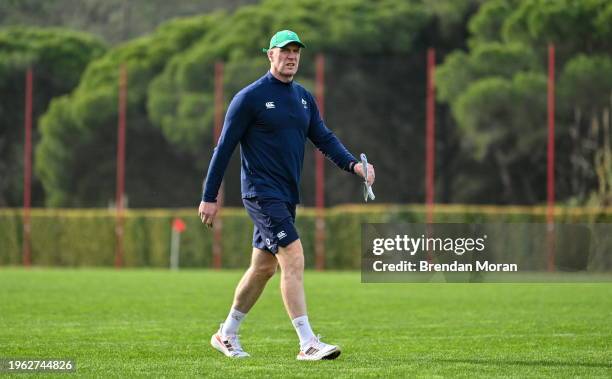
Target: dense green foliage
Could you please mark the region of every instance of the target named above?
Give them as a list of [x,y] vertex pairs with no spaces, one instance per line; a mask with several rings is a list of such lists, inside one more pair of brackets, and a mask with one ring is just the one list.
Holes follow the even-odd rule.
[[[45,112],[51,99],[71,91],[79,82],[81,74],[91,59],[99,57],[104,53],[105,48],[101,41],[89,35],[62,29],[46,29],[16,27],[0,29],[0,190],[0,207],[13,206],[22,203],[23,181],[23,166],[25,74],[29,66],[34,70],[33,126],[34,130],[33,139],[35,144],[40,140],[35,121],[37,117]],[[43,205],[43,194],[40,182],[36,180],[34,184],[33,205]],[[63,150],[68,153],[66,146]]]
[[[213,72],[213,65],[216,60],[223,60],[228,66],[226,76],[231,94],[263,74],[269,64],[261,53],[261,49],[273,33],[287,25],[301,32],[301,36],[311,47],[304,53],[310,56],[318,52],[329,50],[339,53],[379,54],[391,51],[395,53],[411,51],[415,34],[427,20],[427,15],[420,8],[410,4],[388,1],[377,4],[358,1],[330,2],[320,0],[316,1],[289,3],[277,0],[264,2],[260,7],[247,7],[240,9],[230,17],[226,18],[192,48],[175,57],[163,73],[152,83],[148,108],[152,121],[161,127],[167,137],[180,149],[200,151],[203,141],[210,139],[210,129],[213,111],[212,91],[214,76],[205,74]],[[313,72],[312,65],[305,64],[302,70],[307,75]],[[285,12],[281,15],[274,11],[282,6]],[[386,38],[393,33],[394,39]],[[321,17],[312,17],[315,12]]]
[[[386,0],[377,2],[305,0],[297,1],[266,0],[256,5],[241,7],[232,13],[212,13],[168,22],[149,35],[118,45],[91,64],[72,93],[56,98],[40,122],[40,137],[36,141],[36,204],[67,207],[97,207],[110,205],[114,200],[118,72],[122,63],[128,68],[127,198],[130,207],[158,207],[191,206],[198,202],[202,179],[212,152],[214,63],[224,61],[224,98],[225,106],[236,92],[266,72],[268,63],[261,51],[274,31],[284,28],[295,29],[307,44],[297,80],[313,91],[314,56],[322,51],[326,57],[325,121],[355,155],[365,151],[377,168],[377,196],[386,203],[418,203],[423,201],[424,186],[425,50],[432,45],[442,65],[437,69],[437,107],[436,201],[446,203],[540,204],[546,199],[546,90],[547,45],[556,43],[557,113],[556,156],[557,200],[572,204],[609,205],[612,192],[612,58],[612,6],[604,0],[575,1],[513,0],[412,1]],[[0,205],[20,205],[21,165],[8,162],[20,162],[19,137],[12,132],[0,146],[13,154],[1,162],[12,180],[2,181],[5,195]],[[358,201],[360,192],[358,181],[328,164],[326,171],[326,205]],[[226,205],[240,206],[238,159],[235,153],[225,176]],[[313,149],[307,147],[302,184],[302,199],[305,206],[314,204]],[[11,125],[18,124],[22,116],[21,95],[11,97],[3,108]],[[68,53],[62,74],[79,77],[86,61],[78,70]],[[101,12],[120,11],[107,4],[96,9],[97,0],[88,0],[79,6]],[[22,76],[10,73],[12,93],[22,94]],[[32,6],[31,1],[6,3],[9,9]],[[142,9],[141,18],[157,6],[153,2]],[[165,5],[156,8],[167,17],[171,12]],[[40,12],[52,12],[54,4],[46,4]],[[8,61],[19,62],[25,58],[18,54]],[[17,20],[20,13],[6,13]],[[67,55],[61,47],[53,52]],[[23,45],[40,46],[32,41]],[[39,89],[48,85],[36,82]]]
[[[116,101],[118,66],[126,62],[129,72],[129,97],[127,184],[129,203],[131,207],[192,205],[200,196],[200,184],[213,146],[212,139],[214,62],[224,60],[226,100],[243,86],[265,73],[267,62],[261,51],[274,31],[289,25],[300,33],[310,47],[304,55],[303,74],[307,78],[313,74],[312,56],[320,50],[339,54],[405,54],[412,51],[419,32],[431,17],[420,5],[389,0],[375,4],[359,1],[328,2],[320,0],[287,3],[276,0],[268,0],[257,6],[243,7],[231,15],[214,14],[171,22],[148,37],[132,41],[115,48],[88,68],[78,89],[72,94],[57,100],[42,120],[43,138],[37,150],[38,165],[37,170],[45,186],[48,206],[105,206],[114,196],[114,124],[117,118]],[[349,136],[349,128],[357,131],[346,140],[349,145],[365,140],[374,130],[359,133],[360,128],[352,127],[350,118],[342,128],[335,128],[341,136]],[[338,88],[346,88],[353,84],[362,86],[374,79],[373,74],[363,70],[354,70],[357,75],[340,84]],[[227,196],[236,206],[237,176],[233,165],[228,176],[227,187],[235,190]],[[336,170],[330,180],[343,177],[343,188],[358,192],[357,181],[346,180],[346,174]],[[355,106],[349,102],[340,100],[335,114],[346,115]],[[389,171],[394,169],[397,160],[388,156],[386,166]],[[370,151],[378,150],[387,143],[381,140],[370,146]],[[343,198],[339,187],[331,202],[336,203]],[[365,120],[374,120],[375,115],[361,116]],[[375,97],[370,101],[384,101],[383,97]],[[70,154],[60,151],[69,145]],[[375,103],[369,109],[380,112]],[[304,176],[310,178],[312,173],[307,171]]]
[[612,139],[610,115],[612,108],[612,27],[612,4],[604,0],[576,1],[563,0],[555,1],[533,0],[526,1],[494,0],[484,4],[470,21],[469,52],[458,51],[449,55],[438,71],[439,98],[450,104],[464,142],[465,151],[491,172],[489,176],[477,174],[472,177],[481,187],[470,196],[485,196],[489,193],[501,193],[501,200],[508,203],[534,203],[544,199],[546,129],[547,49],[549,42],[556,45],[557,109],[556,113],[557,127],[556,137],[557,153],[556,165],[558,198],[578,203],[589,202],[593,205],[609,205],[612,201],[612,158],[610,148]]
[[[114,264],[115,244],[115,213],[107,210],[38,210],[32,213],[32,258],[35,265],[48,266],[110,266]],[[213,233],[204,227],[194,210],[162,211],[147,211],[130,211],[126,213],[124,237],[125,264],[130,267],[168,267],[171,232],[171,224],[174,217],[181,217],[188,227],[181,237],[181,267],[211,267]],[[423,206],[367,206],[346,206],[332,208],[325,212],[326,256],[325,266],[330,269],[359,269],[361,264],[361,223],[421,223],[425,221],[425,210]],[[541,223],[546,220],[545,209],[524,207],[436,206],[434,217],[435,222],[484,223],[498,222]],[[243,209],[225,208],[219,217],[223,226],[222,232],[223,268],[245,267],[249,264],[253,227],[252,222]],[[0,211],[0,265],[17,265],[22,261],[21,212],[14,210]],[[299,209],[297,223],[308,268],[314,268],[315,214],[314,209]],[[555,221],[561,223],[577,223],[612,222],[612,210],[580,209],[570,209],[558,208],[555,213]],[[593,263],[599,271],[612,268],[612,260],[610,255],[595,253],[598,261]],[[530,253],[530,249],[522,249],[515,257],[518,261]]]
[[165,66],[170,57],[188,47],[211,27],[220,15],[214,14],[195,18],[171,22],[150,36],[135,40],[114,49],[88,67],[78,88],[71,94],[54,100],[48,112],[41,120],[42,139],[36,150],[37,163],[36,168],[45,187],[48,205],[57,206],[61,205],[78,206],[106,205],[114,192],[118,85],[119,68],[122,63],[127,66],[129,91],[128,100],[127,160],[126,167],[128,197],[132,193],[138,193],[131,203],[137,206],[160,204],[172,205],[186,193],[176,186],[177,182],[190,183],[192,191],[199,186],[192,180],[193,162],[170,147],[158,129],[153,127],[148,120],[145,105],[150,82]]
[[222,271],[43,270],[0,269],[2,315],[0,322],[0,355],[7,357],[51,357],[75,359],[78,377],[159,377],[321,378],[404,377],[458,377],[481,378],[504,377],[548,377],[552,378],[609,377],[611,356],[609,345],[612,337],[610,283],[589,284],[569,283],[548,285],[508,284],[362,284],[357,273],[329,273],[306,272],[305,279],[309,316],[315,332],[324,335],[324,341],[340,345],[344,353],[335,361],[297,362],[298,339],[282,306],[278,275],[271,280],[260,299],[241,326],[241,342],[252,357],[239,361],[227,359],[209,346],[209,339],[227,313],[240,272]]

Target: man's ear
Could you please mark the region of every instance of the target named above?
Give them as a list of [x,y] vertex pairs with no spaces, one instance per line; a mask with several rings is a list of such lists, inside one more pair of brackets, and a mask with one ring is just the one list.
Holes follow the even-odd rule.
[[267,52],[267,55],[270,62],[272,61],[273,50],[271,49],[270,48]]

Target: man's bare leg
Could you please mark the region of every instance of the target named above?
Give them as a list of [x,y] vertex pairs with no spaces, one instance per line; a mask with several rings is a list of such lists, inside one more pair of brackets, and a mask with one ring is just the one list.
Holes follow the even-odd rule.
[[292,320],[298,317],[306,315],[306,304],[303,284],[304,264],[303,247],[299,239],[284,247],[280,247],[276,257],[281,268],[281,291],[285,307],[289,316]]
[[234,298],[233,307],[246,314],[257,301],[270,278],[275,274],[278,264],[277,260],[274,255],[261,249],[253,248],[252,257],[250,266],[245,273],[236,288]]
[[286,310],[299,337],[300,341],[300,351],[297,357],[298,360],[309,360],[334,359],[340,355],[340,349],[336,346],[323,343],[314,335],[307,316],[303,281],[304,271],[304,261],[303,248],[299,239],[286,246],[288,247],[280,248],[276,257],[282,270],[281,281],[281,291]]
[[259,298],[269,279],[273,276],[276,271],[278,263],[276,258],[270,253],[260,249],[254,248],[252,254],[251,264],[241,279],[235,291],[233,304],[229,314],[223,326],[221,333],[224,335],[230,335],[237,334],[238,329],[242,320]]
[[307,312],[303,281],[304,271],[304,263],[303,248],[300,240],[298,239],[287,246],[279,248],[277,256],[278,261],[281,268],[281,291],[285,307],[300,340],[301,347],[312,340],[315,336],[309,323]]
[[238,337],[238,330],[241,323],[246,314],[256,302],[260,296],[267,282],[274,274],[278,264],[276,259],[271,253],[255,248],[254,247],[252,254],[251,264],[240,281],[235,291],[233,305],[226,320],[221,326],[220,330],[211,337],[211,345],[226,356],[234,358],[242,358],[251,356],[243,350]]

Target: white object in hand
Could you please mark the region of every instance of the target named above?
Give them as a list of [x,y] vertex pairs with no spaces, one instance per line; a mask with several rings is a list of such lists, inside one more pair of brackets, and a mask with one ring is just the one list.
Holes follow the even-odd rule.
[[369,197],[371,200],[375,200],[375,196],[370,185],[368,183],[368,163],[366,155],[362,152],[360,156],[364,175],[364,201],[367,202]]

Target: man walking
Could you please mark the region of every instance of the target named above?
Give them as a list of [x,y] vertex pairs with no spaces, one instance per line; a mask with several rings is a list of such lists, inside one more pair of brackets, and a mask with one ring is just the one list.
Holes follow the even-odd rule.
[[244,206],[254,223],[252,262],[237,286],[232,307],[225,321],[211,339],[212,346],[229,357],[248,357],[238,338],[238,330],[244,318],[260,296],[267,282],[275,274],[278,264],[281,269],[281,292],[285,307],[300,340],[299,360],[334,359],[340,355],[340,349],[336,346],[324,343],[314,334],[308,320],[303,284],[304,264],[303,249],[295,226],[296,206],[299,201],[299,188],[306,138],[310,139],[316,147],[340,168],[365,177],[364,169],[368,171],[367,179],[370,185],[374,182],[374,168],[369,163],[365,169],[324,124],[312,95],[293,80],[298,69],[301,48],[305,47],[295,32],[284,30],[276,33],[271,39],[269,49],[264,49],[270,62],[270,69],[268,73],[236,94],[228,107],[223,130],[210,162],[198,215],[207,226],[211,226],[218,209],[216,198],[226,167],[237,144],[241,146],[241,187]]

